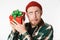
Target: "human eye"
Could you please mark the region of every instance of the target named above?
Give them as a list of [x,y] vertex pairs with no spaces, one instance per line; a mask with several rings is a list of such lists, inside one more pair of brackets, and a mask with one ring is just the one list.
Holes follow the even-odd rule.
[[33,12],[29,12],[29,13],[31,16]]
[[36,13],[39,14],[39,11],[37,9]]

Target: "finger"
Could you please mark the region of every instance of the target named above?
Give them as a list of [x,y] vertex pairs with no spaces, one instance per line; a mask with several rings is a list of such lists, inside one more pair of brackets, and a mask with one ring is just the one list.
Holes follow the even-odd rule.
[[12,23],[12,24],[9,25],[13,26],[11,27],[15,29],[16,25]]
[[11,23],[9,24],[13,27],[15,26]]
[[12,25],[16,25],[16,23],[15,23],[11,21],[10,21]]
[[10,23],[11,26],[14,33],[16,31],[14,27],[16,27],[14,25]]
[[10,25],[13,29],[14,27],[14,25],[10,23]]
[[13,20],[16,24],[20,24],[15,20],[13,18]]
[[12,28],[13,29],[14,29],[14,25],[12,24],[10,24]]
[[22,19],[23,25],[25,25],[25,21],[23,20]]

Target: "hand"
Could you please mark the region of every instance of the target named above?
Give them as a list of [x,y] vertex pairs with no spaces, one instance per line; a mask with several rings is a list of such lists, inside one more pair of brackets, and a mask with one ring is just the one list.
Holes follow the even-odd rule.
[[12,27],[12,31],[15,32],[17,31],[15,30],[13,25],[12,24],[10,20],[10,26]]
[[13,19],[14,22],[11,21],[11,23],[12,27],[20,33],[24,34],[26,31],[24,22],[23,20],[23,24],[20,24]]

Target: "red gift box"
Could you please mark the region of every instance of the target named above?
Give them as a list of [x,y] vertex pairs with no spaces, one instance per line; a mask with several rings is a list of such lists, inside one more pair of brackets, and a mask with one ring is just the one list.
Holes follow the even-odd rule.
[[[13,17],[15,16],[10,15],[9,17],[10,21],[13,21],[14,23],[13,19],[14,19],[20,24],[22,24],[22,20],[25,20],[25,12],[22,12],[23,15],[21,16],[16,16],[16,18]],[[16,14],[15,13],[15,15],[16,15]]]

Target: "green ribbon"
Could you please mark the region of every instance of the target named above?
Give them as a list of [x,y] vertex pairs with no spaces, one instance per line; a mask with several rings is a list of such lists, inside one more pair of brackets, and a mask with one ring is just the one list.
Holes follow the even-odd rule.
[[14,10],[12,13],[13,18],[16,19],[16,17],[19,17],[23,15],[22,12],[17,9],[18,10]]

